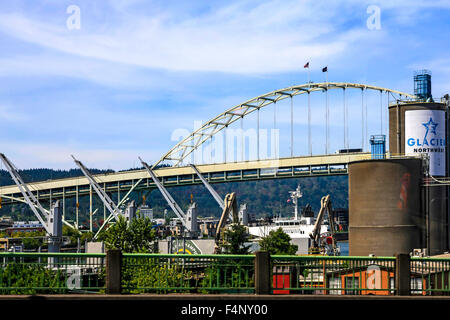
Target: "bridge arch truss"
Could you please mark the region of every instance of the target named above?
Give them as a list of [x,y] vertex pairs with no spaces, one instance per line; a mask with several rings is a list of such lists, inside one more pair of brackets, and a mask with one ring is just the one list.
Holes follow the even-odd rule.
[[[344,90],[344,104],[346,104],[345,99],[345,89],[361,89],[363,93],[368,90],[379,91],[380,94],[384,92],[390,94],[396,100],[416,99],[414,95],[386,88],[363,84],[340,82],[324,82],[322,83],[310,83],[288,87],[283,89],[276,90],[256,97],[234,106],[208,121],[200,127],[192,132],[178,143],[158,160],[153,166],[154,168],[166,161],[172,161],[172,166],[182,166],[186,158],[193,152],[215,135],[235,122],[261,109],[285,99],[304,94],[309,94],[315,92],[327,92],[331,90],[339,89]],[[327,98],[327,127],[328,125],[328,96]],[[308,111],[310,106],[308,101]]]

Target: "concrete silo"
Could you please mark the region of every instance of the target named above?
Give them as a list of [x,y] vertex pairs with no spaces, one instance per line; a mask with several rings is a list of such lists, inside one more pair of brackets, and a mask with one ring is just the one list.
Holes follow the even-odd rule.
[[[397,102],[389,106],[389,138],[390,142],[389,149],[392,155],[427,155],[429,162],[428,175],[436,178],[448,176],[449,168],[447,143],[448,129],[448,106],[446,101],[434,102],[427,88],[431,88],[431,84],[416,85],[416,95],[423,98],[418,101],[408,102]],[[422,186],[422,209],[424,213],[426,231],[424,235],[425,239],[424,248],[428,248],[428,255],[440,254],[448,250],[448,222],[449,218],[448,193],[448,185]],[[425,77],[426,82],[431,79]]]
[[432,185],[423,183],[425,179],[437,180],[441,177],[449,176],[449,158],[447,144],[449,112],[448,96],[439,102],[434,102],[431,95],[431,73],[425,70],[414,74],[415,94],[417,99],[413,101],[397,101],[389,105],[389,145],[390,159],[382,160],[359,161],[349,164],[349,255],[393,255],[397,253],[409,253],[418,248],[426,248],[430,256],[448,251],[449,245],[448,229],[449,213],[448,199],[449,191],[448,186],[437,183]]
[[420,185],[422,170],[421,159],[400,159],[398,160],[374,160],[353,162],[349,166],[349,254],[354,256],[374,254],[378,256],[392,256],[398,253],[410,253],[413,249],[422,247],[423,220],[420,197]]

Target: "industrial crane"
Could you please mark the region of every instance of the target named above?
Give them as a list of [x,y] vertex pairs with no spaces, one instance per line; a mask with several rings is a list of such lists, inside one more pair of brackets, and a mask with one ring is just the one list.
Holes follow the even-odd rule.
[[180,220],[183,226],[187,231],[187,236],[194,237],[198,236],[199,230],[197,220],[196,203],[191,203],[186,214],[184,212],[176,202],[167,190],[162,184],[157,177],[148,164],[139,157],[139,159],[148,172],[154,182],[173,211]]
[[129,222],[134,218],[136,211],[136,206],[134,201],[130,201],[124,213],[119,207],[127,200],[127,196],[123,198],[121,202],[117,206],[115,203],[101,187],[97,182],[89,171],[83,164],[82,162],[78,160],[72,155],[74,161],[88,180],[93,189],[94,189],[110,213],[110,216],[107,218],[92,239],[96,240],[101,231],[107,223],[111,221],[113,217],[117,221],[120,215],[124,216],[127,222]]
[[224,208],[216,229],[215,244],[215,253],[220,253],[221,249],[221,245],[224,241],[224,232],[228,223],[229,223],[230,217],[233,224],[239,224],[239,218],[237,212],[236,196],[234,192],[225,196],[224,203]]
[[46,210],[30,190],[23,180],[14,164],[2,153],[0,153],[0,158],[4,164],[9,173],[21,192],[24,198],[24,202],[26,202],[46,231],[48,239],[48,252],[59,252],[62,241],[62,207],[59,200],[52,204],[50,204],[50,210]]
[[331,236],[327,239],[331,240],[331,255],[339,255],[339,250],[336,245],[335,232],[334,216],[330,199],[330,195],[327,195],[321,198],[321,207],[318,216],[317,216],[313,230],[309,235],[313,242],[313,244],[310,249],[310,253],[318,253],[323,252],[323,247],[320,242],[321,231],[321,227],[324,219],[325,211],[327,211],[328,215],[329,225]]
[[224,241],[224,232],[226,228],[227,224],[237,224],[248,225],[248,218],[246,212],[247,208],[247,204],[241,204],[239,211],[237,213],[237,201],[235,192],[227,194],[223,201],[221,198],[199,171],[194,164],[190,164],[191,167],[200,179],[216,201],[222,209],[222,213],[218,224],[216,229],[215,244],[215,252],[220,253],[221,249],[221,245]]
[[[218,204],[222,210],[222,212],[225,208],[225,204],[226,198],[223,200],[215,190],[199,171],[194,164],[190,164],[191,167],[211,194]],[[247,204],[241,204],[240,207],[238,215],[240,221],[243,225],[247,225],[248,223],[248,218],[246,212],[247,208]],[[229,211],[229,220],[233,220],[233,217],[231,211]]]

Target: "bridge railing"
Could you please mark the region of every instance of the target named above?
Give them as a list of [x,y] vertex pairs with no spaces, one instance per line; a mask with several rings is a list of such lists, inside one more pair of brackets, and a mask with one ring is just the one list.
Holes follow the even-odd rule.
[[430,295],[450,295],[450,258],[422,258],[412,257],[410,261],[411,285],[411,294]]
[[310,294],[333,295],[390,295],[395,294],[396,290],[395,285],[395,273],[396,261],[395,257],[343,257],[321,256],[272,256],[272,294]]
[[254,276],[254,255],[181,255],[169,254],[165,255],[159,254],[124,254],[122,260],[122,275],[121,279],[122,293],[238,293],[255,293]]
[[[222,293],[241,294],[275,294],[364,295],[450,295],[450,258],[423,258],[403,256],[407,260],[396,257],[349,257],[309,256],[267,256],[266,260],[256,259],[254,255],[197,255],[155,254],[121,254],[115,263],[112,259],[108,265],[108,254],[42,253],[0,253],[0,294],[59,294],[82,293],[109,293],[108,289],[114,277],[120,280],[118,293],[130,294],[149,293],[165,294],[171,293],[210,294]],[[119,272],[114,276],[112,270],[117,261],[119,266]]]
[[78,293],[104,292],[105,286],[105,254],[63,253],[14,253],[4,252],[0,254],[0,294],[55,294]]

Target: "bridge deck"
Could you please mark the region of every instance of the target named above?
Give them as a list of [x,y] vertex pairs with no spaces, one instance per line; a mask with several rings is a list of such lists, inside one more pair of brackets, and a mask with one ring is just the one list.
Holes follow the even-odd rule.
[[[370,159],[370,153],[352,153],[348,154],[338,154],[322,156],[313,156],[285,158],[274,160],[266,160],[200,165],[196,166],[209,182],[213,183],[235,181],[242,181],[306,176],[331,175],[347,174],[347,164],[350,162]],[[54,199],[86,195],[93,192],[86,177],[69,178],[29,183],[30,189],[41,199]],[[154,188],[156,187],[146,170],[134,170],[121,172],[95,175],[94,177],[107,192],[118,192],[120,198],[120,192],[129,190],[137,181],[142,180],[136,190]],[[202,183],[190,166],[183,167],[167,167],[156,169],[155,173],[162,181],[165,186],[189,185]],[[5,204],[17,202],[22,196],[16,185],[0,187],[0,196]]]

